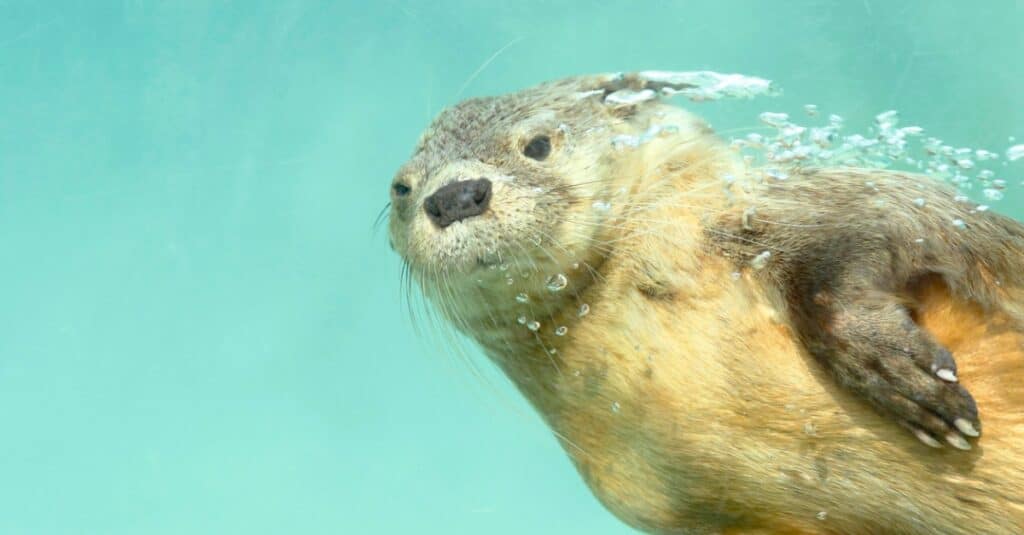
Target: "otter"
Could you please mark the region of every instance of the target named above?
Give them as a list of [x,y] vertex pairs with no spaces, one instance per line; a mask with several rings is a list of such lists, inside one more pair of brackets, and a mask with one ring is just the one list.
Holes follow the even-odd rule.
[[546,83],[508,95],[468,99],[445,111],[431,124],[391,184],[389,240],[426,297],[453,326],[475,340],[541,414],[596,497],[620,519],[639,530],[654,533],[1020,533],[1024,522],[1024,225],[966,202],[937,179],[885,169],[793,167],[785,177],[771,176],[743,159],[694,114],[663,101],[663,95],[695,88],[692,75],[640,72],[575,77]]

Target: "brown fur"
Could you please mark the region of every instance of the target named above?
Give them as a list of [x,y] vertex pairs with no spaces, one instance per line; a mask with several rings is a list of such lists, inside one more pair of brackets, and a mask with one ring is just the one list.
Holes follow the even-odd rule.
[[[408,198],[394,198],[390,237],[427,295],[456,327],[475,338],[542,414],[598,499],[627,523],[651,533],[1008,533],[1024,531],[1024,315],[1024,229],[1014,221],[987,213],[971,213],[932,181],[885,171],[820,170],[801,172],[782,184],[761,181],[757,170],[747,170],[694,116],[655,102],[611,108],[599,100],[613,90],[636,86],[636,78],[591,77],[557,82],[498,99],[470,101],[440,116],[396,179],[413,188]],[[868,285],[874,291],[912,307],[915,322],[955,355],[961,380],[976,398],[985,430],[970,452],[931,449],[835,381],[813,354],[814,334],[835,327],[834,309],[821,317],[821,304],[850,298],[841,289]],[[424,195],[465,174],[515,177],[493,195],[491,212],[441,231],[426,224],[421,205]],[[612,134],[643,132],[653,121],[677,121],[680,134],[652,140],[635,150],[617,151],[607,141]],[[535,131],[534,122],[547,132],[566,124],[549,161],[537,163],[520,159],[518,149]],[[543,287],[549,275],[566,272],[570,286],[554,294]],[[751,269],[748,261],[765,249],[774,252],[764,270]],[[619,198],[607,214],[593,215],[592,201]],[[947,224],[959,216],[969,227],[961,232]],[[597,88],[597,103],[574,95]],[[721,178],[726,172],[740,178],[724,188]],[[524,326],[523,319],[541,320],[536,331]],[[924,196],[929,202],[917,209],[910,201]],[[514,298],[521,291],[531,297],[525,304]],[[508,271],[495,268],[497,262],[512,263]],[[552,330],[567,325],[564,337]]]

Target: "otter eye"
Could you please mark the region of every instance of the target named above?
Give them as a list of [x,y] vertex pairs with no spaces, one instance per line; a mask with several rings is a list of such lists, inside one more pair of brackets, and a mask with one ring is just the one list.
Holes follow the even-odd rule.
[[550,154],[551,148],[551,139],[547,136],[542,135],[533,138],[523,149],[523,154],[532,159],[540,161],[545,159]]
[[411,191],[410,187],[404,184],[399,183],[395,183],[392,188],[395,194],[400,197],[405,196]]

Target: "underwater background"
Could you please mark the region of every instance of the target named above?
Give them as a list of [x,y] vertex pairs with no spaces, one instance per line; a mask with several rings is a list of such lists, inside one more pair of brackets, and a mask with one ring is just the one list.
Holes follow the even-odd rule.
[[458,351],[415,329],[398,285],[400,262],[372,223],[388,199],[389,181],[433,115],[464,97],[510,91],[566,75],[623,70],[715,70],[770,78],[785,91],[779,97],[681,104],[706,117],[727,137],[755,130],[763,110],[800,115],[805,103],[845,117],[849,131],[867,131],[877,113],[890,110],[955,147],[985,148],[1001,155],[992,168],[1008,185],[993,209],[1024,218],[1024,161],[1006,164],[1005,150],[1024,141],[1024,4],[1018,0],[883,0],[506,2],[144,1],[47,2],[0,0],[0,534],[363,533],[632,533],[596,503],[538,416],[468,343]]

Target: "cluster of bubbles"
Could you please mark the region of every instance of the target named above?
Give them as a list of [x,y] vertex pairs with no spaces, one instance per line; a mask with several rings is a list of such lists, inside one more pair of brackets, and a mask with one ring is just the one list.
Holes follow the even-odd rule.
[[[843,166],[897,169],[924,173],[953,184],[962,194],[960,200],[966,201],[968,192],[979,190],[985,201],[1000,201],[1005,195],[1008,180],[998,175],[997,165],[1024,159],[1024,144],[1013,144],[1002,154],[986,149],[953,146],[938,138],[926,136],[921,126],[899,126],[899,112],[891,110],[877,115],[871,128],[865,133],[844,133],[845,119],[839,115],[829,114],[823,124],[805,125],[791,119],[788,113],[766,112],[760,114],[759,120],[773,131],[767,134],[753,133],[732,141],[733,146],[741,150],[750,163],[760,165],[766,178],[786,181],[792,168],[803,166]],[[695,101],[719,100],[725,98],[750,98],[762,95],[774,96],[781,93],[771,81],[756,77],[707,71],[678,72],[670,71],[644,71],[637,74],[648,86],[642,90],[622,89],[607,95],[604,102],[614,105],[633,105],[663,96],[681,95]],[[656,138],[679,132],[676,126],[655,124],[639,135],[616,135],[610,141],[617,150],[634,149]],[[807,117],[816,118],[820,115],[817,105],[809,104],[803,107]],[[607,210],[609,203],[598,200],[595,205]]]
[[[845,119],[832,113],[819,125],[805,125],[793,120],[786,113],[764,112],[759,115],[760,121],[772,130],[769,134],[753,133],[731,141],[732,146],[741,151],[748,163],[761,165],[767,178],[783,181],[790,176],[787,170],[803,166],[810,167],[843,166],[897,169],[924,173],[952,184],[963,194],[959,200],[967,201],[966,192],[979,189],[985,201],[1000,201],[1007,186],[1007,180],[997,175],[998,170],[1005,173],[1007,163],[1024,159],[1024,144],[1013,145],[1002,154],[985,149],[953,146],[935,137],[925,136],[921,126],[900,126],[898,111],[890,110],[875,116],[873,125],[866,134],[844,132]],[[810,119],[820,116],[816,105],[806,105],[803,109]]]
[[726,74],[709,71],[676,72],[668,71],[642,71],[638,75],[650,84],[661,88],[661,92],[667,96],[681,95],[695,101],[718,100],[724,98],[750,98],[761,95],[777,95],[780,91],[771,81],[761,78],[738,74]]
[[[544,286],[548,292],[555,293],[561,292],[567,288],[569,283],[568,277],[563,273],[555,273],[547,278]],[[536,332],[540,330],[542,325],[538,320],[530,319],[525,315],[518,315],[517,322],[531,331]],[[577,308],[576,315],[581,318],[589,314],[590,310],[590,305],[586,303],[582,303]],[[516,302],[524,305],[530,303],[531,299],[528,293],[524,292],[520,292],[515,297]],[[552,332],[557,336],[565,336],[568,332],[568,327],[564,325],[557,325]],[[574,264],[575,269],[579,269],[579,264]],[[553,349],[549,352],[556,353]]]
[[[926,136],[923,128],[915,125],[901,126],[898,111],[888,110],[875,116],[873,124],[866,134],[844,133],[845,119],[832,113],[815,125],[799,124],[786,113],[765,111],[759,115],[760,122],[770,129],[769,134],[751,133],[741,138],[731,140],[731,145],[742,153],[748,166],[758,166],[766,180],[785,181],[792,171],[801,167],[835,167],[839,166],[903,170],[922,173],[952,184],[957,190],[956,201],[967,203],[971,192],[980,190],[982,202],[997,202],[1004,198],[1008,181],[1002,176],[1010,172],[1009,163],[1024,159],[1024,144],[1011,145],[1003,155],[987,149],[953,146],[936,137]],[[755,270],[763,269],[770,260],[771,251],[763,251],[750,260],[749,265]],[[820,115],[817,105],[809,104],[803,107],[805,114],[812,120]],[[949,223],[958,230],[967,230],[968,226],[963,219],[954,218]],[[990,208],[986,203],[972,206],[972,212],[984,212]],[[923,197],[911,201],[919,208],[927,203]],[[733,177],[723,177],[728,184]]]
[[[650,70],[637,73],[638,78],[644,82],[646,87],[640,90],[622,89],[613,92],[604,97],[604,102],[613,105],[633,105],[657,98],[660,94],[667,97],[682,96],[694,101],[709,101],[727,98],[750,98],[761,95],[776,95],[780,93],[771,81],[761,78],[738,74],[726,74],[709,71],[658,71]],[[603,94],[602,90],[580,92],[576,98],[583,98]],[[621,78],[623,74],[614,74],[612,78]]]

